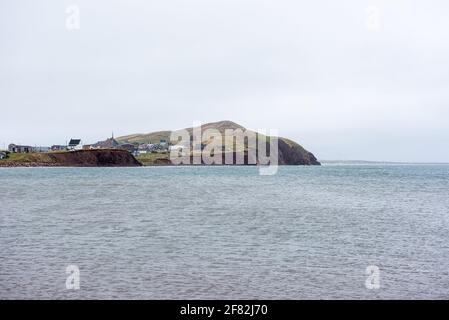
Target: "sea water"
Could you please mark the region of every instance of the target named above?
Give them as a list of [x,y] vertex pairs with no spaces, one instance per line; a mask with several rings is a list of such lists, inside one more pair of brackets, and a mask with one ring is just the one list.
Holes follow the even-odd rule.
[[[283,166],[274,176],[260,176],[257,168],[241,166],[206,167],[78,168],[0,168],[0,298],[63,299],[138,299],[370,299],[449,298],[449,165],[341,165],[333,164],[319,167]],[[79,288],[67,285],[71,266],[78,270]]]

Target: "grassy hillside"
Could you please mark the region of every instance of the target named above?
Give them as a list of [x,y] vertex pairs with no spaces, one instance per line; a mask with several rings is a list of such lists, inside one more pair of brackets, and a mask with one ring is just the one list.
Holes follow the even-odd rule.
[[169,155],[168,151],[164,153],[151,153],[143,154],[137,157],[137,160],[145,166],[160,165],[166,165],[170,164]]
[[[159,131],[150,133],[142,134],[135,134],[119,137],[115,139],[121,143],[134,143],[143,144],[154,143],[158,143],[162,140],[169,140],[171,135],[172,131]],[[225,129],[240,129],[245,130],[245,128],[231,121],[219,121],[221,122],[208,123],[202,125],[202,132],[208,129],[217,129],[224,137]],[[189,128],[185,128],[191,135],[194,129],[191,127]]]
[[54,158],[53,158],[46,153],[10,153],[7,159],[1,160],[0,161],[4,163],[8,162],[21,164],[32,163],[46,163],[50,164],[55,162]]
[[141,144],[158,143],[162,140],[164,140],[168,141],[170,137],[171,131],[157,131],[159,132],[155,132],[146,134],[136,134],[124,136],[116,138],[116,140],[120,143],[129,143],[136,144],[134,143]]
[[[201,128],[203,134],[201,144],[210,146],[214,141],[206,136],[204,136],[204,132],[209,129],[214,129],[219,131],[223,138],[223,149],[219,153],[239,152],[248,152],[248,145],[243,144],[244,133],[240,134],[240,143],[233,143],[233,137],[225,137],[225,131],[228,129],[241,129],[243,132],[250,133],[257,135],[259,139],[265,139],[269,141],[270,137],[259,134],[253,131],[247,130],[242,126],[232,121],[221,121],[217,122],[203,124]],[[314,155],[292,140],[284,138],[279,138],[279,164],[306,165],[320,165]],[[172,131],[159,131],[146,134],[135,134],[117,138],[118,142],[135,143],[141,144],[146,143],[159,143],[161,139],[169,141]],[[156,153],[138,156],[138,160],[145,165],[151,165],[164,164],[169,162],[169,154],[162,154]],[[185,128],[192,136],[193,128]]]

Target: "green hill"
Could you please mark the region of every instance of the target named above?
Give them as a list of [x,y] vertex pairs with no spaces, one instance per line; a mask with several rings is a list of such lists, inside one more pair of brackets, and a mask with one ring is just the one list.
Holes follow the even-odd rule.
[[[284,165],[320,165],[314,155],[292,140],[284,138],[279,138],[278,144],[279,146],[279,164]],[[169,141],[172,131],[160,131],[156,132],[143,134],[134,134],[116,138],[117,142],[124,143],[144,144],[153,143],[158,143],[162,140]],[[220,122],[206,123],[201,126],[202,132],[209,129],[214,129],[219,131],[223,137],[223,145],[226,145],[225,130],[230,129],[236,130],[237,129],[246,130],[243,126],[231,121],[218,121]],[[138,158],[139,161],[146,165],[157,164],[169,164],[169,153],[164,154],[153,154],[143,155]],[[248,146],[244,145],[235,145],[233,150],[224,149],[222,153],[231,152],[248,152]],[[212,142],[203,137],[202,144],[207,145]],[[250,130],[260,138],[264,138],[268,140],[270,138],[254,132]],[[185,128],[191,135],[193,131],[193,128]],[[233,145],[231,143],[227,145]]]

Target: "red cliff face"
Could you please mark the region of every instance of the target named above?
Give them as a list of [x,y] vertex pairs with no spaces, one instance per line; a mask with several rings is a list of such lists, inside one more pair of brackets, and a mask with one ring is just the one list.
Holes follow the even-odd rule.
[[27,154],[25,158],[18,161],[8,160],[8,159],[0,161],[0,166],[7,167],[36,167],[40,166],[53,167],[59,166],[66,167],[132,167],[141,166],[141,163],[136,160],[132,154],[124,150],[102,149],[96,150],[83,150],[68,152],[42,153]]
[[59,163],[65,166],[94,167],[126,167],[141,166],[141,164],[136,160],[132,154],[125,150],[101,149],[97,150],[84,150],[69,152],[49,154],[49,156],[53,157],[57,163]]
[[279,156],[279,165],[320,165],[315,156],[310,152],[306,150],[299,145],[290,140],[281,138],[278,140]]

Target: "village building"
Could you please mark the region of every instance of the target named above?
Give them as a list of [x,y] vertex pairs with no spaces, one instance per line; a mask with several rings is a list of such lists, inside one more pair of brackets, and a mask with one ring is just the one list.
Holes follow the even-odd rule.
[[7,153],[2,151],[0,153],[0,160],[6,159],[7,155]]
[[140,144],[137,149],[137,155],[144,154],[150,153],[155,150],[154,147],[156,145],[152,144]]
[[120,145],[120,143],[116,141],[113,137],[110,138],[96,143],[91,146],[94,149],[114,149],[119,147]]
[[51,148],[49,147],[43,146],[39,146],[37,147],[33,147],[33,152],[42,153],[47,153],[51,151]]
[[63,145],[54,145],[52,146],[51,147],[51,151],[62,151],[67,150],[67,146]]
[[116,140],[112,134],[111,138],[109,138],[103,141],[100,141],[91,145],[87,145],[83,148],[86,149],[118,149],[125,150],[133,154],[136,154],[137,149],[137,145],[136,145],[129,143],[121,143]]
[[22,145],[10,144],[8,147],[8,151],[12,153],[45,153],[50,151],[50,147],[40,146],[34,146],[36,147]]
[[82,149],[82,143],[81,139],[71,139],[67,147],[67,149],[71,151],[80,150]]
[[33,152],[33,147],[29,146],[19,145],[14,144],[10,144],[8,147],[8,151],[12,153],[29,153]]
[[171,151],[179,151],[187,148],[187,147],[180,145],[172,145],[171,147],[170,145],[168,150]]

